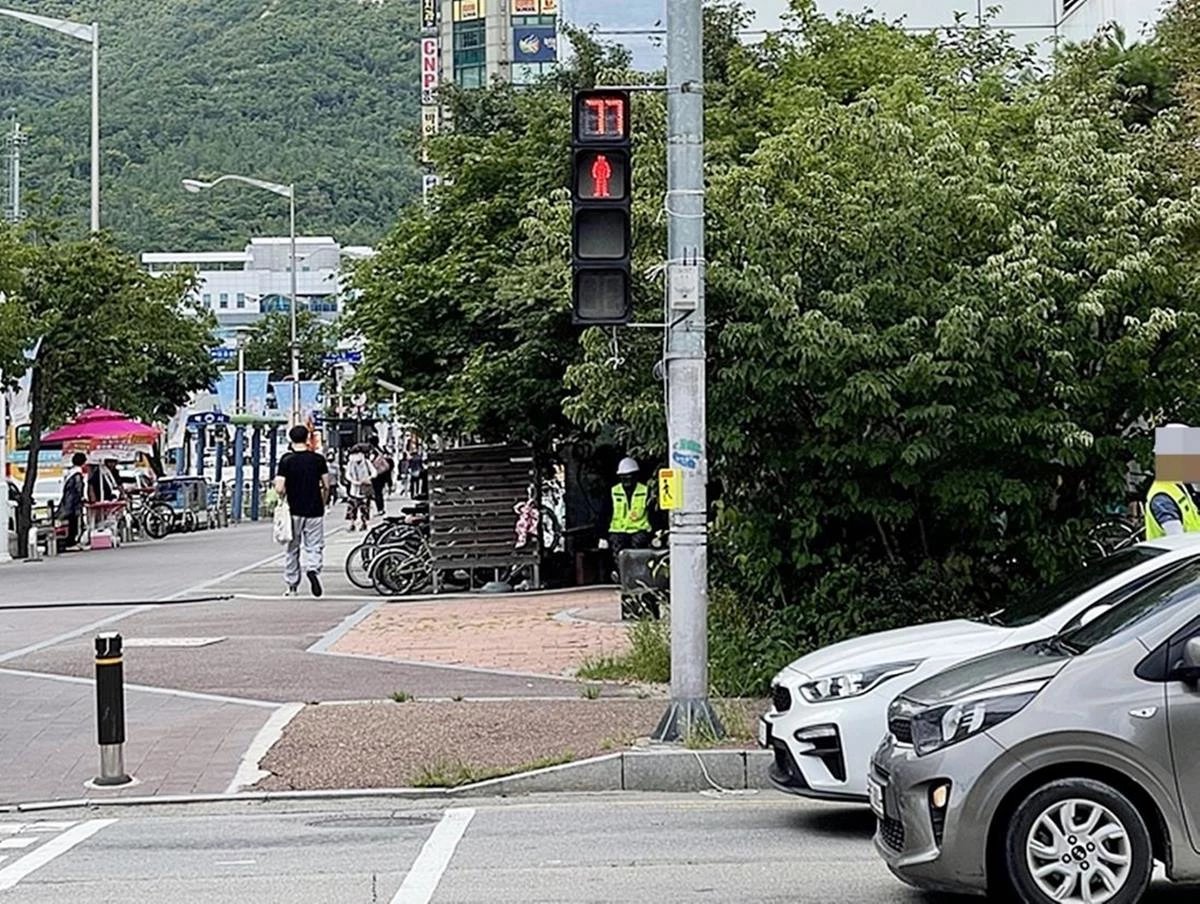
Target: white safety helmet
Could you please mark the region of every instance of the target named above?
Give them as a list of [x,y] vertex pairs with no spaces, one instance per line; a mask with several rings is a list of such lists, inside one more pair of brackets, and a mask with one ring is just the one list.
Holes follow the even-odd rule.
[[635,475],[639,472],[640,468],[636,460],[629,457],[625,457],[620,462],[617,468],[617,473],[618,477],[630,475]]

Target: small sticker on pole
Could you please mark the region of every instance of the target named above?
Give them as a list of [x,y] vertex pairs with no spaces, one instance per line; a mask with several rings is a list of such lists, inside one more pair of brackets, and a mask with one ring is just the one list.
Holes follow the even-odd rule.
[[679,508],[682,503],[682,472],[677,469],[661,469],[658,474],[659,480],[658,505],[663,510],[673,510]]

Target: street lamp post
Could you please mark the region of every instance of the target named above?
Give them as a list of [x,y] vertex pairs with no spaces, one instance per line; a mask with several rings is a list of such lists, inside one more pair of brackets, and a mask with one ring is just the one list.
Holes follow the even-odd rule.
[[99,25],[95,22],[85,24],[63,19],[47,17],[10,9],[0,9],[0,15],[34,24],[91,44],[92,48],[91,73],[91,216],[90,227],[92,232],[100,231],[100,165],[99,144],[100,134]]
[[9,551],[8,526],[10,511],[8,494],[7,467],[7,394],[3,384],[3,372],[0,370],[0,482],[3,486],[0,490],[0,528],[3,534],[3,541],[0,545],[0,565],[11,561],[11,555]]
[[286,185],[238,175],[227,174],[211,181],[185,179],[182,183],[185,190],[192,193],[198,193],[212,188],[223,182],[231,181],[238,182],[285,197],[289,202],[290,274],[290,356],[292,383],[291,392],[290,424],[294,425],[300,422],[300,363],[297,333],[297,273],[295,183]]

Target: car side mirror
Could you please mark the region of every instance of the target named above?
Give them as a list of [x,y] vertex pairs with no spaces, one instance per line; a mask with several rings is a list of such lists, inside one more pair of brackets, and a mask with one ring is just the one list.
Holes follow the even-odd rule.
[[1190,639],[1185,643],[1181,660],[1172,672],[1172,678],[1191,684],[1200,684],[1200,635]]

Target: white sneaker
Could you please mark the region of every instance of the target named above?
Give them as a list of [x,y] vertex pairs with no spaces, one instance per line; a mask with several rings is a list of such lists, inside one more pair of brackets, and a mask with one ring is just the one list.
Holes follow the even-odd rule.
[[285,598],[294,597],[298,596],[298,587],[288,586],[282,595]]

